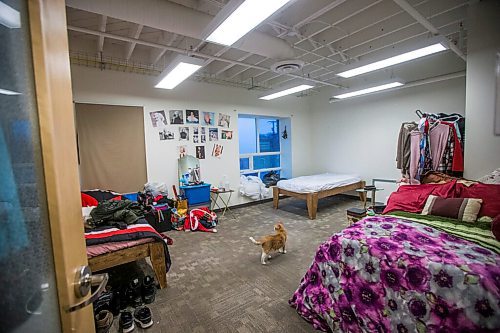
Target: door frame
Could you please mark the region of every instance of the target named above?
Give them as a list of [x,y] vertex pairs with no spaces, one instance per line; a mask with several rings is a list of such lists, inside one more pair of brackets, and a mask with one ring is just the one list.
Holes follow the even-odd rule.
[[76,274],[80,266],[87,264],[83,221],[81,211],[80,189],[77,158],[76,134],[73,110],[70,65],[68,43],[65,0],[29,0],[28,4],[36,97],[38,113],[44,174],[55,269],[60,318],[63,332],[95,332],[92,305],[72,313],[66,312],[70,306],[82,300],[75,295],[74,288]]

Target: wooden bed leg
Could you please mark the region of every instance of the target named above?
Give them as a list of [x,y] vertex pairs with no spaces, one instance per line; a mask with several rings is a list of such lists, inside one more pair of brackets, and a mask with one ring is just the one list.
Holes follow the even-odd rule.
[[160,289],[166,288],[167,286],[166,268],[165,259],[164,245],[158,242],[154,242],[149,245],[150,257],[154,272],[157,280],[160,286]]
[[[359,194],[360,199],[366,206],[367,194],[366,192],[365,192],[358,192]],[[365,181],[361,181],[360,184],[361,185],[360,189],[363,189],[364,188],[366,184]]]
[[273,186],[273,205],[274,209],[278,209],[279,199],[279,188],[275,186],[274,188]]
[[310,219],[316,219],[316,216],[318,204],[318,193],[308,193],[307,196],[307,204],[308,214]]

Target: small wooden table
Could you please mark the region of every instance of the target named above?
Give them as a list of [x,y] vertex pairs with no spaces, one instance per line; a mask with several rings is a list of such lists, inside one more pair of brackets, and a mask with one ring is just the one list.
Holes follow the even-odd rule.
[[[222,216],[223,218],[227,210],[229,212],[233,219],[237,219],[231,210],[230,211],[229,204],[233,192],[235,192],[236,191],[229,189],[219,189],[217,190],[211,190],[210,193],[212,201],[212,210],[216,207],[220,210],[222,211]],[[224,196],[220,195],[223,194],[228,194],[228,195],[225,201]],[[220,206],[218,202],[219,198],[222,203]]]

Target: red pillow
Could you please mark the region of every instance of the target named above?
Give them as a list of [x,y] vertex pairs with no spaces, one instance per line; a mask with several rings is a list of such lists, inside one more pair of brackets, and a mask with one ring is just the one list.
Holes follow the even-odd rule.
[[479,183],[472,185],[468,187],[461,183],[457,183],[456,187],[456,191],[457,197],[464,198],[475,198],[482,199],[483,201],[481,208],[479,212],[478,217],[486,216],[493,217],[500,215],[500,185],[496,184],[485,184]]
[[497,215],[493,220],[491,224],[491,230],[494,235],[496,239],[500,241],[500,215]]
[[84,193],[81,193],[81,199],[82,207],[96,206],[98,205],[98,201],[94,198],[91,196]]
[[456,180],[445,184],[434,184],[408,185],[400,186],[397,191],[391,194],[386,207],[383,212],[383,214],[398,210],[415,213],[420,213],[424,207],[427,199],[432,194],[440,197],[449,198],[455,198],[455,188]]

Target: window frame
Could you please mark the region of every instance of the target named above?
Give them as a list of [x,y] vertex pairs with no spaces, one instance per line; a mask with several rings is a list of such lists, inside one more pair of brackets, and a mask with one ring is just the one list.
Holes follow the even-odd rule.
[[[240,175],[252,173],[257,173],[260,179],[262,173],[266,173],[272,171],[282,171],[282,150],[281,137],[279,143],[279,151],[271,152],[260,152],[260,128],[258,120],[265,119],[271,119],[280,121],[280,117],[265,116],[253,115],[239,115],[238,119],[241,118],[250,118],[255,121],[256,139],[256,143],[257,153],[249,153],[239,154],[239,159],[245,158],[249,158],[249,169],[240,170]],[[254,169],[253,162],[253,158],[256,156],[268,156],[271,155],[279,155],[279,159],[280,165],[279,167],[260,169]],[[278,136],[280,135],[279,126],[278,124]]]

